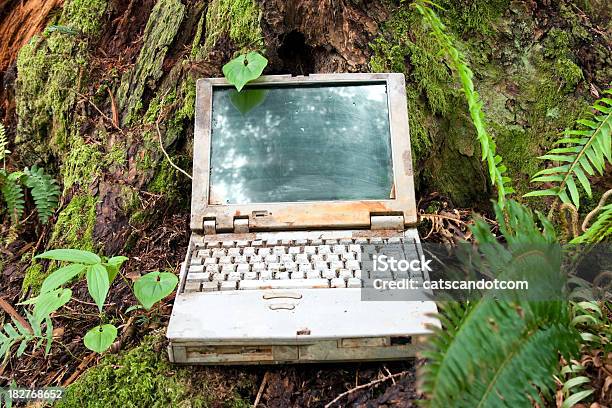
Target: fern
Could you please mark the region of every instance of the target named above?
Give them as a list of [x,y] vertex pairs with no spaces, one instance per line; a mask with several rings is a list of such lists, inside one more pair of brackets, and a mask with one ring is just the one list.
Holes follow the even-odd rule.
[[26,168],[24,171],[27,177],[25,183],[27,187],[31,188],[31,193],[35,203],[38,214],[38,216],[42,223],[47,223],[49,218],[51,217],[58,203],[60,193],[60,189],[55,180],[50,176],[44,173],[44,169],[34,166],[30,169]]
[[20,184],[20,180],[23,175],[23,172],[14,172],[9,174],[4,170],[0,170],[0,191],[6,202],[9,214],[13,222],[16,223],[20,220],[23,214],[25,204],[24,195]]
[[[528,301],[519,293],[514,301],[496,300],[490,295],[476,302],[461,303],[447,302],[442,304],[443,313],[439,317],[444,329],[434,329],[429,348],[424,354],[430,361],[422,369],[423,389],[429,398],[425,403],[431,407],[528,407],[541,399],[540,393],[552,392],[555,388],[553,375],[558,365],[558,352],[568,357],[577,352],[579,333],[571,326],[568,303],[564,301]],[[505,280],[516,280],[518,276],[528,276],[546,287],[553,277],[560,272],[560,267],[551,262],[554,258],[534,256],[535,249],[555,246],[556,239],[552,225],[543,217],[538,215],[543,227],[539,228],[530,211],[513,201],[507,201],[504,212],[498,204],[496,210],[500,228],[509,247],[501,246],[484,221],[480,220],[473,229],[483,263],[489,266],[488,271],[501,271],[495,276]]]
[[32,331],[20,324],[17,320],[13,318],[11,323],[7,323],[0,327],[0,361],[5,358],[16,344],[20,344],[16,351],[16,356],[21,357],[29,345],[34,341],[33,350],[37,349],[46,340],[45,354],[49,353],[52,342],[52,338],[53,326],[50,318],[47,314],[43,319],[46,323],[45,332],[44,334],[40,322],[34,316],[26,312],[27,319],[30,325]]
[[[603,175],[606,163],[612,163],[612,98],[602,97],[592,107],[597,113],[592,114],[592,118],[577,120],[582,129],[565,130],[565,136],[555,143],[564,146],[553,149],[539,159],[565,163],[561,165],[540,171],[534,175],[531,182],[557,183],[555,187],[531,192],[524,195],[524,197],[546,196],[555,196],[564,203],[570,203],[579,209],[580,195],[577,185],[579,184],[590,198],[592,195],[590,183],[588,176],[593,176],[596,172]],[[612,90],[605,90],[605,94],[612,95]]]
[[7,154],[12,153],[7,149],[8,145],[8,141],[6,135],[6,131],[4,126],[1,122],[0,125],[0,160],[4,162],[5,159]]
[[477,133],[477,138],[480,143],[482,152],[481,160],[486,161],[492,184],[497,187],[499,204],[503,207],[506,195],[515,192],[513,188],[507,185],[510,181],[510,177],[504,176],[507,168],[501,164],[502,158],[496,154],[496,145],[493,139],[486,130],[484,114],[482,110],[482,102],[479,95],[476,91],[473,82],[473,74],[462,52],[455,47],[453,38],[445,31],[446,27],[434,11],[428,5],[438,6],[427,0],[420,0],[412,4],[429,24],[432,30],[432,34],[437,40],[443,50],[448,57],[452,66],[457,73],[462,84],[463,90],[466,97],[471,118]]

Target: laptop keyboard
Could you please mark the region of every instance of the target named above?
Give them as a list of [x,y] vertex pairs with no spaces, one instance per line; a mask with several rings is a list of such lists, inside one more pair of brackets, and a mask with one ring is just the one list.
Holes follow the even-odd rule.
[[[378,245],[415,243],[413,239],[400,237],[369,237],[371,238],[277,240],[207,241],[195,245],[190,257],[188,270],[184,288],[185,292],[204,292],[238,290],[276,289],[337,288],[362,288],[362,278],[411,278],[406,271],[406,276],[393,276],[394,272],[377,272],[377,276],[364,276],[362,269],[362,261],[364,246],[371,249]],[[412,247],[416,254],[416,246]]]

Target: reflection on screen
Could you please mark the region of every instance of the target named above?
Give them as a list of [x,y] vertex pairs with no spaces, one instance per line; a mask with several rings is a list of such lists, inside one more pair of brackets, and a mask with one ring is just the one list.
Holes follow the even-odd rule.
[[365,84],[359,85],[275,86],[245,88],[240,94],[230,88],[215,88],[213,95],[211,150],[210,204],[232,204],[348,200],[388,199],[392,196],[393,182],[389,117],[386,84]]

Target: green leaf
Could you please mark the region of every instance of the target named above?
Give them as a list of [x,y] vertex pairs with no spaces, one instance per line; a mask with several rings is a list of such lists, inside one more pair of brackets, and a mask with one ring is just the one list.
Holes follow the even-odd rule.
[[109,282],[112,283],[116,277],[123,263],[130,258],[123,256],[116,256],[109,259],[106,263],[106,268],[108,272],[109,276]]
[[245,115],[253,109],[258,106],[264,102],[269,90],[263,89],[251,88],[253,89],[247,89],[240,92],[233,91],[230,95],[230,100],[232,104],[241,114]]
[[41,322],[52,313],[70,301],[73,292],[69,289],[59,288],[52,291],[44,293],[35,298],[22,303],[23,304],[27,304],[34,303],[33,319],[38,325]]
[[100,311],[101,312],[110,287],[110,283],[107,270],[100,264],[95,264],[88,267],[86,274],[88,290],[91,296],[94,300]]
[[572,201],[576,207],[577,208],[579,208],[579,195],[573,176],[569,175],[566,181],[568,189],[569,189],[572,200]]
[[59,261],[63,261],[77,263],[81,263],[87,265],[91,265],[101,263],[101,260],[99,256],[91,252],[87,251],[72,249],[56,249],[45,252],[34,257],[34,259],[49,259]]
[[46,338],[47,342],[45,348],[45,355],[48,355],[51,349],[52,344],[53,340],[53,325],[51,320],[48,316],[45,320],[47,325],[46,330]]
[[97,326],[93,328],[87,332],[84,338],[84,344],[88,349],[98,353],[101,353],[107,350],[112,345],[115,340],[117,336],[117,328],[110,324],[104,324],[106,325]]
[[251,52],[246,55],[242,55],[232,60],[223,66],[222,71],[228,82],[235,86],[239,93],[247,83],[260,77],[264,69],[268,65],[268,60],[257,52]]
[[134,293],[145,309],[149,310],[155,303],[161,300],[173,292],[178,283],[178,277],[172,273],[166,272],[151,272],[139,278],[134,285]]
[[558,191],[555,189],[545,189],[547,190],[542,190],[534,191],[524,194],[523,197],[532,197],[549,196],[558,195]]
[[23,339],[21,342],[20,346],[18,348],[16,353],[17,357],[21,357],[25,351],[25,350],[27,347],[28,343],[28,339]]
[[595,391],[593,390],[585,390],[583,391],[582,391],[572,395],[564,401],[561,407],[562,408],[569,408],[573,407],[580,401],[584,399],[590,395]]
[[60,268],[55,271],[44,280],[41,289],[41,293],[48,292],[57,288],[68,282],[80,273],[85,269],[85,265],[79,264],[71,264]]
[[581,168],[577,167],[573,170],[576,175],[582,186],[589,197],[592,197],[592,193],[590,183],[587,177],[584,173]]

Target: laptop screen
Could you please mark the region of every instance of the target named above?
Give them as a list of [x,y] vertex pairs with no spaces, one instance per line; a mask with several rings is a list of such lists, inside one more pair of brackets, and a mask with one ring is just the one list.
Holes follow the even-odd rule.
[[240,204],[282,202],[378,200],[393,198],[393,176],[391,142],[387,91],[385,83],[363,83],[359,84],[279,85],[248,87],[238,94],[234,88],[220,87],[213,88],[211,145],[210,204]]

